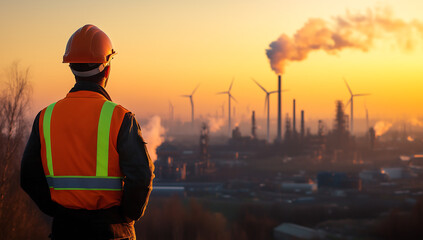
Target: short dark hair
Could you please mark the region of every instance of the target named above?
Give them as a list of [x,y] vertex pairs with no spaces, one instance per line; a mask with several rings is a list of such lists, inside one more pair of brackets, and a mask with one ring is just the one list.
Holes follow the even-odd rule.
[[[77,71],[81,71],[82,72],[91,70],[97,68],[102,64],[100,63],[70,63],[70,67],[75,70]],[[77,82],[82,81],[88,81],[96,83],[99,83],[104,79],[107,66],[103,71],[95,75],[87,77],[83,77],[77,76],[75,74],[75,79]]]

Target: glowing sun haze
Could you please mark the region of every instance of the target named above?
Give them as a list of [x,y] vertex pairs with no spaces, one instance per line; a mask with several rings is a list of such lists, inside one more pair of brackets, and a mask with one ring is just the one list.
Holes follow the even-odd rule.
[[[174,104],[175,117],[190,122],[190,102],[179,95],[190,93],[200,82],[201,85],[194,96],[195,116],[215,114],[228,99],[215,93],[227,90],[233,77],[235,81],[231,92],[238,101],[235,105],[239,114],[251,115],[247,110],[256,110],[258,117],[263,117],[264,95],[251,79],[252,76],[269,91],[276,90],[277,80],[265,51],[273,48],[268,44],[281,42],[301,43],[301,51],[294,52],[293,58],[278,65],[272,65],[275,71],[283,72],[283,87],[291,90],[283,96],[284,112],[291,111],[292,98],[297,98],[298,109],[305,109],[307,117],[322,118],[333,118],[336,99],[347,102],[349,94],[342,79],[347,78],[353,91],[373,94],[368,97],[362,97],[355,102],[355,118],[365,118],[364,103],[368,106],[370,116],[381,118],[421,117],[420,109],[423,103],[423,38],[421,30],[423,2],[415,0],[395,1],[374,1],[362,0],[350,1],[328,0],[256,1],[252,0],[180,1],[17,1],[0,2],[0,22],[2,54],[0,60],[0,68],[6,68],[15,60],[20,60],[22,66],[30,66],[34,92],[33,115],[50,103],[64,97],[75,82],[67,64],[61,63],[67,40],[76,29],[88,23],[96,25],[110,37],[118,54],[112,62],[111,76],[107,89],[114,100],[136,113],[138,117],[167,116],[169,100]],[[371,44],[363,37],[364,27],[358,24],[352,34],[342,51],[334,50],[335,45],[327,44],[326,38],[343,26],[338,16],[351,20],[348,16],[364,16],[373,21],[376,15],[375,9],[383,9],[388,6],[392,15],[378,15],[394,19],[395,24],[403,23],[415,27],[396,28],[394,33],[385,29],[388,34],[372,35]],[[300,38],[300,42],[293,38],[299,29],[303,37],[316,26],[323,31],[315,43],[310,38]],[[271,117],[276,117],[276,95],[271,96]],[[404,50],[408,42],[401,42],[403,36],[410,37],[415,47]],[[304,52],[307,56],[301,61],[291,61],[303,57]]]

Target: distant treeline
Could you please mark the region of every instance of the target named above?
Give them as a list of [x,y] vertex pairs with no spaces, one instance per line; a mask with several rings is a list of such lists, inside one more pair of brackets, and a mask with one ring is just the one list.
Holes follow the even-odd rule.
[[146,214],[136,226],[137,238],[149,240],[164,240],[172,239],[195,240],[199,239],[204,240],[213,240],[217,239],[221,240],[238,239],[236,240],[263,239],[272,239],[273,228],[279,224],[270,216],[261,216],[252,214],[248,211],[241,210],[234,221],[228,221],[226,217],[221,213],[216,213],[211,211],[195,200],[191,198],[186,205],[176,196],[166,199],[150,199],[153,201],[147,209]]

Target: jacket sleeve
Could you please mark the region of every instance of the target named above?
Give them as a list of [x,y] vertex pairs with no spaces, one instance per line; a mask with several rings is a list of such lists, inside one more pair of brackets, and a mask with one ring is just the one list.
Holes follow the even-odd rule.
[[121,204],[124,216],[136,221],[143,216],[152,188],[152,182],[154,178],[154,166],[147,151],[146,144],[143,139],[141,134],[141,130],[137,121],[132,113],[126,113],[124,118],[118,135],[117,148],[119,155],[120,167],[124,177],[124,186],[122,204]]
[[54,216],[54,210],[56,205],[51,199],[50,191],[47,182],[44,172],[42,164],[41,155],[41,147],[39,129],[39,122],[40,114],[39,112],[34,121],[31,133],[23,154],[21,164],[20,181],[21,187],[30,197],[36,204],[42,212],[50,216]]

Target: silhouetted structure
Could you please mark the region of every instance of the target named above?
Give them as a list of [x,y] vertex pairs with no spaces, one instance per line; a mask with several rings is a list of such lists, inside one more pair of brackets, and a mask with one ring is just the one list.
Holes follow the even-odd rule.
[[251,132],[253,139],[256,139],[257,138],[256,133],[256,127],[257,129],[256,124],[255,115],[255,111],[252,111],[252,125]]
[[174,104],[173,106],[172,102],[169,101],[169,120],[170,124],[172,124],[174,120]]
[[232,130],[232,139],[240,139],[242,136],[239,128],[238,126],[236,127]]
[[[198,89],[199,85],[197,85],[197,86],[192,92],[190,95],[181,95],[181,97],[186,97],[190,99],[191,109],[191,123],[193,127],[194,125],[194,107],[193,96],[196,90]],[[172,107],[172,112],[173,110],[173,105]]]
[[344,81],[349,91],[350,95],[350,99],[346,105],[350,104],[351,109],[350,111],[350,115],[351,119],[350,124],[351,129],[350,130],[351,135],[353,135],[353,119],[354,121],[353,115],[354,97],[356,97],[367,96],[371,94],[353,94],[353,93],[346,80],[344,78]]
[[230,93],[234,80],[233,79],[229,87],[228,91],[224,92],[220,92],[216,94],[228,94],[228,131],[230,137],[231,129],[231,100],[232,98],[235,102],[237,100],[231,95],[231,91]]
[[301,134],[300,132],[301,136],[301,141],[305,140],[304,139],[305,133],[304,116],[304,110],[302,110],[301,113]]
[[288,114],[286,114],[285,127],[285,134],[284,139],[285,143],[291,143],[292,139],[292,138],[291,121]]
[[293,134],[295,137],[297,133],[296,126],[296,101],[297,100],[293,99],[293,123],[292,121],[293,129]]
[[373,150],[374,148],[376,137],[375,131],[373,127],[370,127],[369,130],[369,134],[370,146],[370,150]]
[[256,81],[253,78],[252,80],[266,93],[265,102],[265,108],[267,105],[267,139],[266,137],[267,142],[270,142],[270,128],[269,130],[270,122],[270,95],[274,93],[276,93],[279,91],[268,91]]
[[344,114],[344,109],[342,101],[337,101],[336,104],[336,114],[334,124],[334,128],[332,134],[334,139],[332,139],[331,144],[332,145],[334,149],[344,150],[348,147],[349,141],[348,122],[348,116]]
[[208,151],[209,143],[209,129],[206,123],[203,123],[200,136],[200,158],[203,163],[204,161],[206,165],[209,166],[209,149]]
[[352,174],[348,174],[343,172],[319,172],[317,175],[318,189],[320,190],[326,188],[348,189],[352,189],[361,190],[361,180],[356,173]]
[[282,109],[281,100],[281,90],[282,84],[281,75],[279,75],[278,78],[278,115],[277,132],[277,137],[276,142],[278,142],[280,143],[282,139],[282,120],[281,113]]
[[317,134],[319,138],[323,137],[325,132],[325,128],[324,124],[322,120],[318,120],[318,130]]
[[187,173],[187,161],[180,161],[184,157],[183,153],[179,147],[169,142],[165,142],[159,146],[156,151],[158,157],[154,164],[155,164],[155,174],[158,178],[167,180],[171,180],[182,181],[186,179]]

